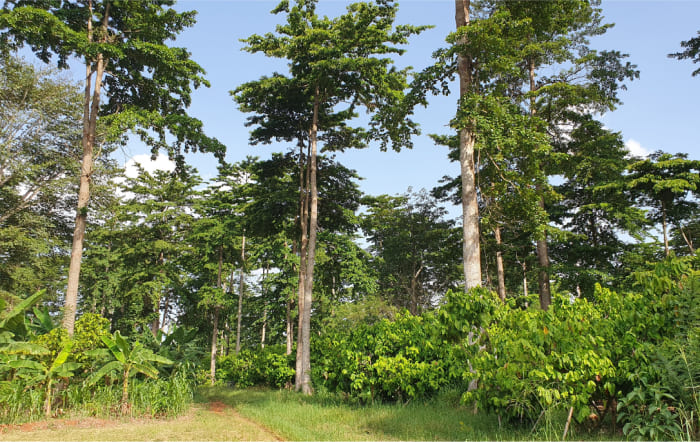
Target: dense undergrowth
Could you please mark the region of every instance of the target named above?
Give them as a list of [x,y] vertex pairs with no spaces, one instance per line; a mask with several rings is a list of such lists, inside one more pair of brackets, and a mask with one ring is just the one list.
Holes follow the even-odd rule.
[[77,321],[74,336],[70,339],[63,330],[52,323],[50,317],[35,309],[33,322],[16,313],[26,306],[21,305],[0,322],[0,423],[26,422],[52,416],[81,415],[106,417],[123,416],[170,416],[182,413],[191,404],[195,384],[194,371],[197,365],[194,355],[180,349],[177,339],[185,334],[181,328],[168,337],[161,336],[161,344],[155,345],[155,339],[150,339],[151,349],[137,340],[127,340],[117,332],[113,335],[108,332],[108,321],[99,315],[85,314]]
[[[445,304],[437,311],[415,316],[405,313],[370,324],[351,324],[330,329],[312,341],[312,368],[316,392],[339,394],[349,403],[408,402],[430,398],[447,388],[463,392],[462,401],[497,417],[504,426],[536,430],[554,425],[595,431],[620,432],[632,439],[697,439],[700,426],[700,314],[697,303],[700,284],[697,258],[669,258],[648,271],[636,274],[635,291],[620,293],[597,286],[592,299],[555,296],[549,311],[540,310],[535,299],[513,298],[504,303],[486,289],[447,293]],[[225,367],[223,381],[239,386],[259,385],[280,386],[293,382],[292,359],[285,365],[281,349],[229,357],[221,362]]]
[[[554,296],[550,309],[542,311],[534,298],[510,298],[504,303],[486,289],[446,293],[444,306],[418,316],[402,312],[390,319],[352,320],[341,319],[327,326],[312,341],[312,370],[317,401],[354,407],[417,404],[457,397],[463,414],[474,408],[493,417],[498,426],[516,434],[551,437],[557,430],[591,438],[603,434],[639,439],[697,439],[700,434],[700,313],[697,303],[700,284],[697,258],[670,258],[637,275],[634,290],[622,293],[598,286],[590,299]],[[97,315],[82,315],[71,340],[39,310],[31,316],[10,313],[0,321],[0,422],[10,423],[66,414],[163,416],[179,414],[189,406],[196,384],[207,380],[202,374],[207,359],[191,332],[179,327],[169,336],[146,333],[129,339],[107,332],[108,321]],[[248,350],[218,358],[218,382],[241,388],[260,385],[277,389],[290,388],[294,381],[294,357],[275,345],[261,350]],[[284,395],[279,400],[296,400]]]

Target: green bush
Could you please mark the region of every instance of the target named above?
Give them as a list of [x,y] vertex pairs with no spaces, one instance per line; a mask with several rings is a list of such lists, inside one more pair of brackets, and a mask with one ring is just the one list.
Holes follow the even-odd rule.
[[286,356],[284,346],[271,346],[261,350],[255,351],[247,349],[242,350],[238,355],[232,354],[217,359],[217,379],[229,385],[241,388],[257,385],[263,385],[275,388],[281,388],[293,383],[295,371],[292,367],[294,363],[294,355]]
[[398,314],[394,320],[383,319],[371,325],[361,324],[349,331],[328,333],[312,341],[312,373],[314,384],[330,392],[340,393],[365,402],[377,400],[402,401],[431,396],[443,386],[461,382],[466,361],[456,347],[444,339],[440,322],[431,312],[417,317],[405,312]]

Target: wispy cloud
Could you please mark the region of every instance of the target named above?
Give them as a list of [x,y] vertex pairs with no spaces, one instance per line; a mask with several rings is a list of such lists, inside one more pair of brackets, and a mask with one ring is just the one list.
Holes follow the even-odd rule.
[[125,175],[130,178],[136,178],[138,174],[138,169],[135,164],[140,164],[145,171],[152,173],[157,170],[161,170],[170,172],[175,169],[175,163],[166,156],[161,154],[159,154],[153,161],[150,154],[142,154],[140,155],[136,155],[127,161],[125,165]]
[[630,156],[646,158],[651,152],[650,150],[641,145],[641,143],[633,139],[630,139],[625,142],[625,146],[629,152]]

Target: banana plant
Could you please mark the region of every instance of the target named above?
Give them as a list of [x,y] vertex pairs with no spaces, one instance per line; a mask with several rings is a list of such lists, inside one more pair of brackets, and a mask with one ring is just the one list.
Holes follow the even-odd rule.
[[5,302],[0,299],[0,334],[9,340],[10,336],[16,339],[22,339],[26,337],[28,333],[25,317],[26,310],[27,310],[39,301],[44,294],[46,290],[40,290],[22,301],[18,304],[9,312],[4,312],[5,306]]
[[[41,358],[33,359],[20,358],[9,360],[7,366],[11,369],[16,370],[17,376],[28,378],[29,384],[42,385],[45,389],[45,414],[47,418],[51,416],[52,408],[54,382],[60,378],[70,378],[81,365],[75,362],[67,362],[73,345],[73,341],[67,341],[54,360],[46,363]],[[50,354],[50,350],[42,345],[25,342],[14,342],[2,348],[3,355],[45,356]]]
[[123,414],[127,413],[129,408],[128,401],[129,378],[138,373],[154,378],[158,377],[158,370],[152,363],[157,363],[167,365],[172,364],[171,360],[159,355],[144,347],[140,342],[135,342],[132,346],[117,330],[112,337],[106,336],[101,337],[108,349],[100,349],[90,352],[93,356],[105,353],[113,359],[108,362],[86,380],[89,387],[108,375],[122,376],[122,398],[121,409]]
[[54,320],[49,312],[48,308],[44,307],[42,308],[34,307],[32,311],[33,311],[34,316],[28,324],[29,329],[35,334],[38,335],[49,333],[60,325]]

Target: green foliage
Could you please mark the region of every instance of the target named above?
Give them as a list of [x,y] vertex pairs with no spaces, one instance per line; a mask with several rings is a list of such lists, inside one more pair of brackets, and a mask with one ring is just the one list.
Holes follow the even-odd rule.
[[478,380],[478,388],[463,395],[464,402],[476,401],[479,407],[514,422],[539,424],[541,416],[559,409],[574,408],[576,421],[583,422],[592,412],[599,423],[609,413],[619,412],[617,420],[629,437],[656,438],[679,438],[682,432],[692,438],[697,434],[698,372],[697,332],[700,320],[696,298],[698,283],[697,257],[670,258],[653,265],[652,270],[637,273],[637,293],[620,294],[596,285],[593,300],[556,297],[550,309],[522,308],[516,300],[502,304],[496,302],[483,304],[484,297],[449,293],[441,314],[447,336],[470,343],[469,331],[478,336],[477,345],[463,346],[475,373],[465,373],[466,378]]
[[434,314],[428,313],[421,316],[414,316],[404,312],[399,314],[392,320],[382,319],[373,324],[358,324],[352,330],[342,329],[326,333],[314,341],[312,348],[313,374],[315,384],[331,392],[340,392],[363,402],[378,400],[404,401],[431,396],[445,385],[460,383],[466,362],[452,345],[442,340],[440,323]]
[[257,385],[263,385],[275,388],[282,388],[290,385],[294,378],[294,355],[284,355],[285,349],[280,346],[268,346],[264,349],[256,351],[244,349],[237,355],[233,354],[219,358],[217,362],[217,378],[230,385],[242,388]]
[[92,361],[88,353],[89,351],[104,347],[104,342],[103,338],[109,336],[109,329],[110,323],[107,319],[97,314],[91,313],[85,313],[76,321],[73,338],[73,357],[75,361],[89,366]]
[[682,429],[674,412],[674,408],[668,405],[676,400],[662,385],[643,382],[641,386],[636,387],[618,402],[618,422],[624,422],[623,433],[629,438],[633,438],[637,440],[680,440],[682,435]]
[[107,350],[103,349],[91,351],[90,356],[99,356],[103,355],[110,356],[112,360],[107,362],[86,380],[88,386],[93,385],[106,376],[122,378],[122,413],[126,414],[129,409],[129,381],[131,377],[139,373],[151,378],[158,378],[158,369],[152,364],[173,364],[170,360],[162,356],[155,354],[138,342],[131,344],[117,331],[112,337],[102,335],[101,339],[107,347]]
[[414,315],[432,307],[437,299],[448,289],[455,288],[462,277],[459,262],[460,250],[459,229],[454,227],[454,222],[445,219],[446,210],[440,206],[435,198],[430,196],[425,190],[415,193],[409,189],[408,193],[395,197],[384,195],[364,198],[364,203],[367,207],[367,213],[362,216],[361,225],[370,244],[369,250],[373,258],[371,263],[377,274],[379,283],[378,293],[399,308],[406,308]]
[[[696,63],[700,62],[700,31],[698,31],[698,36],[690,39],[686,41],[682,41],[681,45],[685,50],[679,53],[669,54],[669,57],[674,57],[680,60],[689,59]],[[694,77],[700,75],[700,67],[691,73]]]
[[599,314],[592,304],[584,300],[577,300],[571,303],[563,299],[556,299],[551,308],[546,311],[535,309],[512,309],[505,304],[496,311],[490,324],[485,324],[479,342],[486,347],[483,351],[473,350],[470,360],[479,383],[479,389],[465,394],[464,398],[466,402],[476,401],[483,409],[496,413],[510,420],[534,422],[543,411],[561,403],[574,407],[577,420],[581,421],[590,414],[589,407],[592,400],[603,398],[615,393],[614,386],[610,381],[615,372],[613,365],[608,356],[604,338],[600,336],[594,325]]
[[[8,312],[3,311],[0,308],[0,336],[6,336],[5,340],[14,337],[20,339],[25,338],[28,332],[25,317],[26,311],[40,300],[45,295],[45,290],[40,290],[17,304]],[[1,306],[4,310],[4,301]]]

